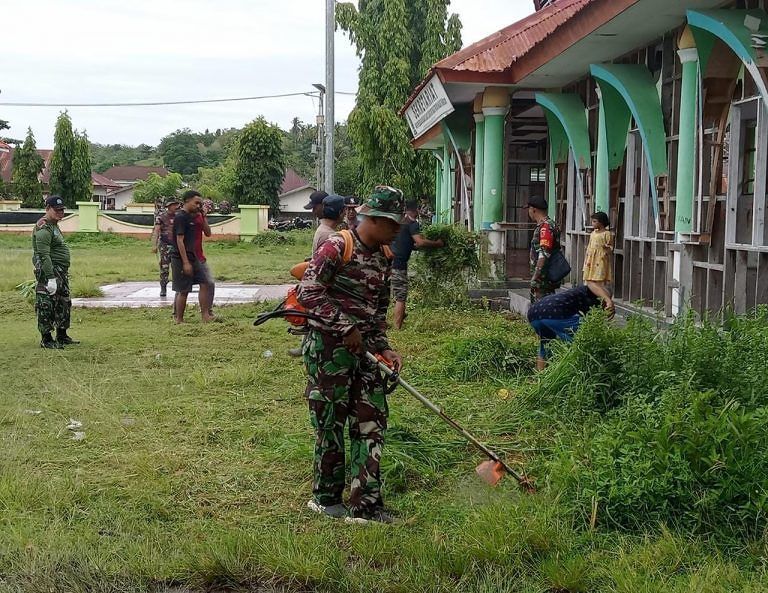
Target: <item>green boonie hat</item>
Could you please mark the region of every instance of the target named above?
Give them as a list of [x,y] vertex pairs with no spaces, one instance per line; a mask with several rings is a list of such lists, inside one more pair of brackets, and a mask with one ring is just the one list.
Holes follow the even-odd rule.
[[380,185],[375,187],[371,195],[360,208],[358,212],[359,214],[372,217],[383,217],[391,219],[398,223],[401,223],[404,211],[404,204],[403,191],[389,186]]
[[168,197],[164,202],[164,206],[167,207],[174,203],[177,204],[182,204],[182,200],[180,198],[176,197]]

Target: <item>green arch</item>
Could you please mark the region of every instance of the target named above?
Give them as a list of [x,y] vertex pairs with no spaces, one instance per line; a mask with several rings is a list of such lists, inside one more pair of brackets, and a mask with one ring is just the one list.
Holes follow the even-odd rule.
[[585,107],[580,97],[574,94],[536,93],[535,98],[536,102],[543,108],[548,125],[553,152],[557,162],[563,162],[567,159],[569,145],[562,145],[566,137],[573,152],[575,161],[579,169],[591,169],[591,148]]
[[628,112],[635,118],[643,143],[644,151],[651,179],[652,206],[658,229],[658,197],[654,178],[668,173],[666,135],[662,110],[657,88],[649,70],[644,65],[632,64],[590,64],[590,73],[596,80],[602,95],[601,102],[605,110],[610,169],[614,169],[621,164],[628,130]]
[[721,10],[687,10],[686,14],[688,23],[695,38],[702,72],[705,72],[715,44],[715,40],[719,39],[729,47],[741,60],[744,64],[745,68],[753,78],[760,92],[763,101],[768,105],[768,87],[765,79],[758,68],[756,52],[752,44],[753,31],[746,26],[745,20],[757,19],[757,32],[764,35],[768,35],[768,14],[762,9],[744,10]]

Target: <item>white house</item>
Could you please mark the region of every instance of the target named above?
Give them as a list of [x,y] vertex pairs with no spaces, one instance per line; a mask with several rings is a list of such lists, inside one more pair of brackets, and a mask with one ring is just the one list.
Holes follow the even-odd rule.
[[280,218],[293,218],[298,216],[306,218],[310,216],[309,211],[303,208],[309,201],[309,196],[317,189],[292,169],[286,169],[285,176],[280,191],[279,199],[280,205]]

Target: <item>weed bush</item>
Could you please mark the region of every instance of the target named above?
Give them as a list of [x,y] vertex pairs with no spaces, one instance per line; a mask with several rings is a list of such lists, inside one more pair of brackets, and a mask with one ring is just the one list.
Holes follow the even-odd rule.
[[486,380],[503,381],[532,371],[536,353],[536,345],[532,339],[521,339],[520,335],[500,334],[494,336],[459,338],[452,341],[448,347],[448,358],[446,368],[448,375],[462,381],[473,381]]
[[434,240],[442,239],[445,247],[434,249],[424,249],[414,261],[415,276],[412,285],[413,300],[423,305],[432,306],[453,306],[465,304],[467,300],[467,283],[477,274],[480,265],[478,255],[478,236],[456,225],[435,224],[425,227],[422,233],[427,239]]
[[768,310],[763,309],[748,317],[731,318],[724,327],[708,319],[697,326],[692,317],[681,319],[667,332],[656,331],[650,322],[633,319],[623,328],[609,327],[601,313],[589,315],[570,348],[557,348],[552,364],[538,384],[533,407],[546,411],[561,428],[552,457],[544,463],[554,485],[563,490],[585,517],[597,505],[599,519],[608,524],[628,528],[645,527],[662,522],[703,531],[755,534],[768,527],[768,434],[764,429],[768,414]]
[[253,245],[261,247],[279,245],[293,245],[296,243],[296,239],[292,234],[268,230],[254,236],[251,241]]

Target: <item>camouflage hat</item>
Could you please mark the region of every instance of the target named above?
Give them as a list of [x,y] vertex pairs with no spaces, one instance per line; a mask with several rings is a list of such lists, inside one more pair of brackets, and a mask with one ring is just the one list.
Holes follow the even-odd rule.
[[182,204],[182,200],[178,197],[170,197],[165,200],[163,204],[166,208],[172,204],[177,204],[181,205]]
[[359,214],[372,217],[383,217],[391,219],[398,223],[402,221],[404,210],[404,200],[402,191],[392,187],[380,185],[375,187],[372,194],[358,210]]

